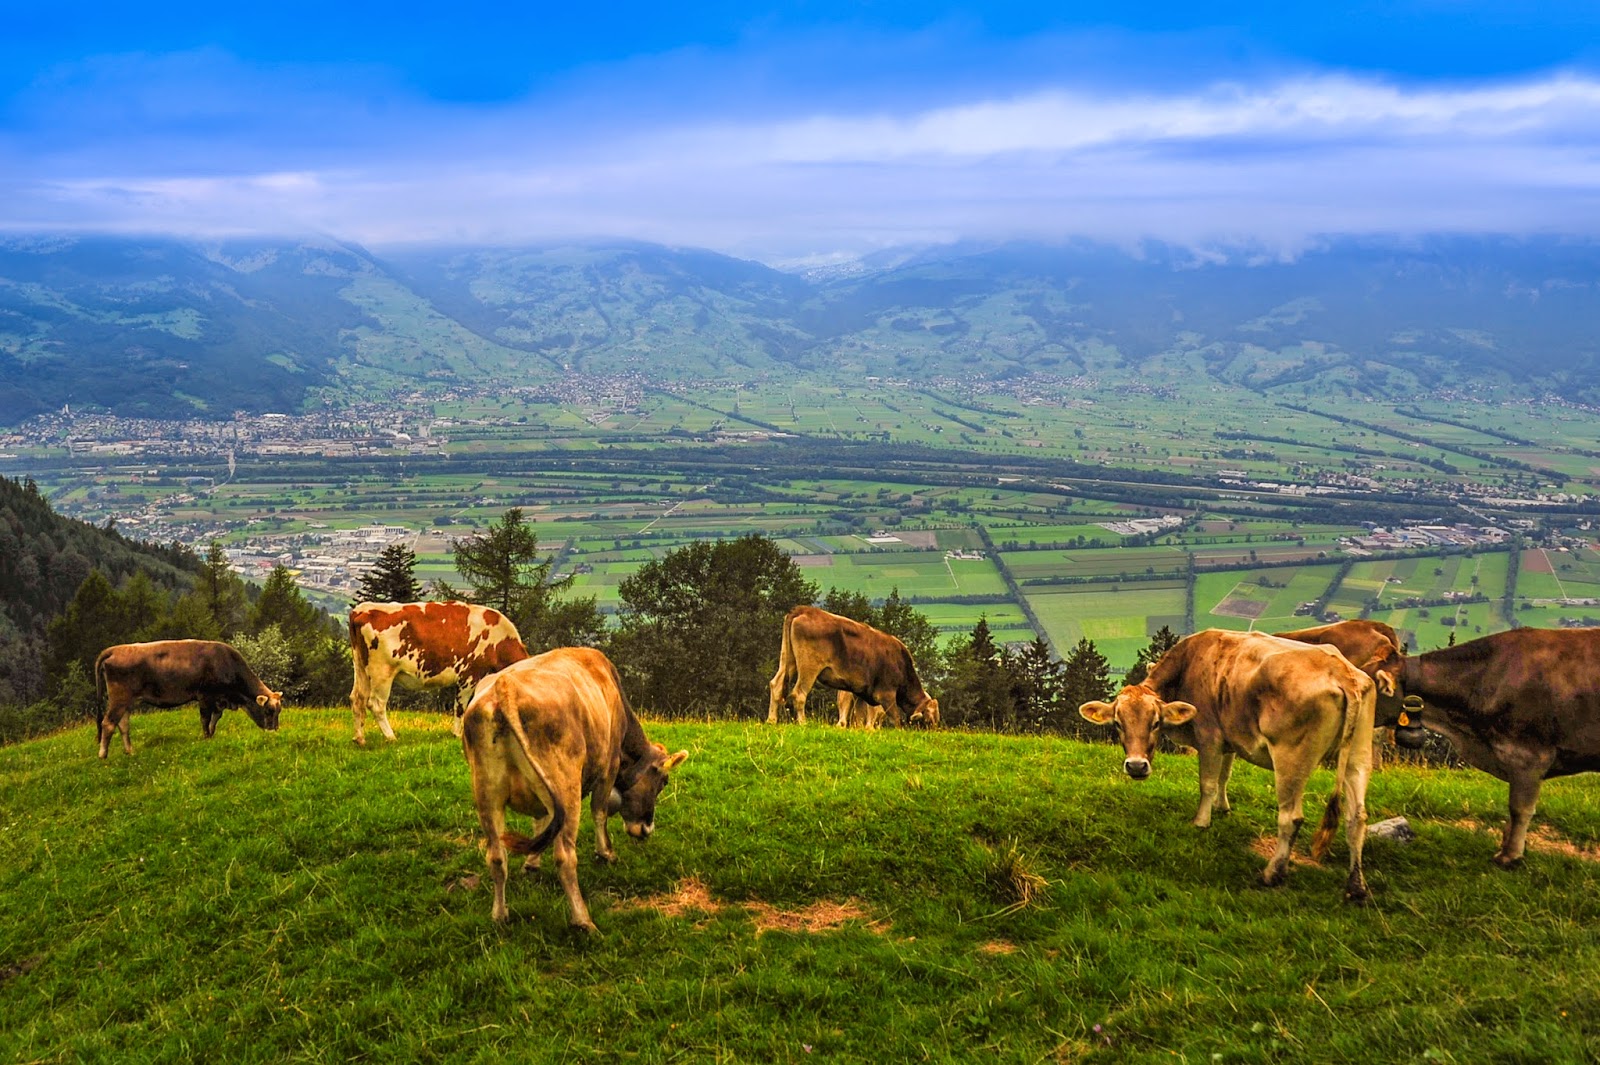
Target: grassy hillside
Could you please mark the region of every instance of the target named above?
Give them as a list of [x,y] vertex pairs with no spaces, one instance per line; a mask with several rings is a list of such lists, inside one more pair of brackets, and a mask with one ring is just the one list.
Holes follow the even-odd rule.
[[[0,753],[0,1058],[19,1060],[202,1058],[238,1060],[614,1060],[1393,1061],[1594,1061],[1600,1054],[1599,778],[1550,784],[1538,822],[1581,853],[1531,852],[1526,869],[1508,874],[1489,865],[1505,787],[1475,773],[1385,770],[1371,787],[1372,816],[1410,815],[1421,839],[1368,848],[1371,907],[1342,905],[1342,845],[1325,867],[1298,865],[1285,889],[1255,887],[1262,860],[1250,846],[1272,830],[1270,774],[1245,766],[1236,772],[1234,813],[1203,834],[1187,826],[1196,795],[1193,759],[1165,757],[1142,786],[1121,778],[1115,749],[1046,739],[720,724],[652,724],[651,736],[694,752],[669,786],[649,845],[618,839],[619,864],[596,866],[584,827],[580,876],[602,935],[588,942],[571,932],[552,872],[512,881],[510,925],[493,926],[464,761],[443,720],[398,713],[399,744],[354,750],[344,712],[289,710],[281,734],[259,733],[242,714],[227,714],[215,742],[201,742],[193,709],[135,718],[136,756],[96,765],[89,725]],[[1050,882],[1032,906],[1016,906],[1019,871]],[[1325,771],[1313,783],[1319,804],[1331,783]]]

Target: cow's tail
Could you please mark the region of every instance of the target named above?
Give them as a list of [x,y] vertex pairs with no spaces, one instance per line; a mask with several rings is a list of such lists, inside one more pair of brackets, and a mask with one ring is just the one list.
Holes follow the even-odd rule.
[[502,707],[491,692],[487,697],[493,701],[496,729],[503,721],[515,738],[518,752],[525,763],[522,767],[538,794],[539,799],[550,813],[550,818],[545,828],[534,837],[511,831],[502,833],[501,840],[507,849],[514,853],[529,855],[538,854],[547,849],[563,828],[567,817],[567,811],[536,758],[523,727],[520,714]]
[[[1345,717],[1341,731],[1340,749],[1336,764],[1335,784],[1322,819],[1311,841],[1310,856],[1319,861],[1328,851],[1337,828],[1342,810],[1342,801],[1351,768],[1350,762],[1358,743],[1370,745],[1372,713],[1361,714],[1363,699],[1370,705],[1375,699],[1372,682],[1362,674],[1367,683],[1354,693],[1340,688],[1345,702]],[[1360,726],[1364,717],[1367,728]]]
[[795,619],[794,612],[792,611],[785,616],[783,623],[778,674],[782,684],[782,697],[786,703],[788,699],[789,688],[794,682],[798,674],[798,667],[792,639],[792,628]]
[[96,708],[97,726],[103,726],[106,710],[107,684],[105,676],[105,663],[111,652],[111,648],[106,648],[97,657],[93,670],[96,689]]

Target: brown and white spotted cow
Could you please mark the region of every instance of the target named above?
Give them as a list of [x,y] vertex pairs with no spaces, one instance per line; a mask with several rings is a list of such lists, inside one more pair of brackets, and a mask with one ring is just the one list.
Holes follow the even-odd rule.
[[396,738],[386,713],[391,687],[397,678],[406,686],[426,688],[457,687],[457,705],[452,728],[459,737],[462,717],[479,680],[529,656],[514,624],[497,610],[468,603],[449,601],[444,602],[394,603],[363,602],[352,609],[349,618],[349,637],[352,650],[354,681],[351,693],[355,743],[365,746],[365,722],[368,709],[375,714],[381,732],[390,742]]
[[[583,795],[591,795],[597,860],[615,861],[607,828],[608,816],[619,812],[630,837],[642,843],[654,832],[656,803],[671,771],[689,757],[686,750],[673,754],[649,741],[623,694],[617,670],[603,653],[589,648],[559,648],[515,664],[480,684],[463,721],[463,751],[471,770],[473,796],[487,844],[486,858],[494,885],[493,918],[506,920],[507,851],[528,855],[524,870],[536,869],[541,851],[553,845],[558,876],[569,901],[571,925],[589,932],[595,929],[578,885],[576,842]],[[506,808],[537,819],[534,838],[506,830]]]
[[172,640],[116,645],[106,648],[96,659],[94,673],[99,701],[98,736],[99,758],[107,758],[112,735],[120,731],[125,754],[133,754],[127,721],[133,707],[140,703],[164,709],[198,702],[204,738],[212,738],[225,707],[241,706],[261,729],[277,731],[283,694],[267,688],[234,647],[224,642],[201,640]]
[[936,727],[940,724],[939,703],[923,689],[911,654],[900,639],[860,622],[810,605],[794,607],[785,617],[778,669],[769,684],[769,723],[777,724],[780,705],[792,705],[798,723],[805,723],[805,701],[815,683],[839,692],[839,724],[859,720],[873,728],[885,713],[896,726],[902,725],[902,711],[908,711],[910,723]]
[[1158,660],[1142,684],[1124,686],[1112,702],[1093,701],[1080,706],[1081,715],[1094,723],[1115,726],[1126,755],[1123,769],[1135,780],[1149,777],[1157,738],[1163,734],[1198,751],[1201,800],[1193,824],[1208,827],[1214,805],[1222,812],[1229,810],[1226,788],[1234,755],[1274,772],[1278,803],[1278,846],[1262,877],[1267,885],[1277,885],[1286,877],[1293,842],[1301,826],[1305,785],[1325,753],[1337,752],[1337,785],[1311,849],[1319,858],[1333,835],[1343,798],[1350,865],[1345,896],[1355,901],[1368,895],[1361,863],[1366,821],[1364,800],[1370,767],[1375,701],[1375,683],[1330,646],[1305,644],[1264,634],[1212,629],[1185,637]]

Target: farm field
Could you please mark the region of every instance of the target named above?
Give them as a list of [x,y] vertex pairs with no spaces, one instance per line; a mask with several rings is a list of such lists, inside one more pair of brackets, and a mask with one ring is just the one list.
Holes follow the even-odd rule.
[[1284,631],[1316,624],[1316,620],[1295,612],[1301,604],[1314,601],[1325,592],[1338,567],[1330,564],[1200,573],[1195,578],[1196,628],[1208,627],[1264,631]]
[[[1271,775],[1248,765],[1234,770],[1234,812],[1202,834],[1186,825],[1197,793],[1193,758],[1162,755],[1149,782],[1124,780],[1117,748],[1048,738],[647,721],[650,737],[692,752],[667,789],[648,845],[617,839],[618,863],[598,865],[581,830],[579,878],[601,934],[574,935],[552,872],[511,877],[508,925],[494,926],[463,759],[443,717],[396,712],[397,744],[354,749],[346,711],[288,709],[280,734],[261,734],[240,714],[226,714],[215,741],[199,741],[192,712],[142,713],[132,722],[137,755],[95,766],[87,727],[0,750],[7,862],[0,869],[0,1055],[10,1060],[302,1059],[759,1060],[1239,1061],[1593,1061],[1600,1052],[1600,896],[1592,890],[1600,826],[1600,777],[1547,783],[1526,868],[1507,874],[1487,861],[1504,816],[1505,786],[1478,772],[1384,768],[1370,784],[1371,818],[1406,815],[1420,834],[1413,844],[1368,843],[1369,906],[1341,905],[1342,841],[1325,863],[1297,863],[1283,888],[1260,889],[1258,843],[1275,830]],[[1020,875],[1039,878],[1033,902],[1019,906]],[[1332,786],[1325,768],[1311,782],[1314,803]],[[971,816],[949,816],[954,793]]]
[[[692,392],[648,387],[625,399],[451,398],[376,417],[366,431],[401,426],[439,452],[374,454],[346,461],[241,452],[235,472],[217,457],[115,462],[45,448],[26,451],[54,503],[92,522],[114,518],[128,535],[205,547],[214,538],[235,549],[256,579],[284,557],[297,572],[338,536],[380,525],[411,538],[421,580],[457,583],[448,542],[478,533],[518,506],[577,591],[615,612],[620,583],[645,562],[691,542],[757,533],[771,537],[819,584],[883,598],[896,586],[952,637],[986,613],[1003,643],[1032,639],[1022,596],[1060,654],[1086,634],[1119,666],[1131,661],[1141,635],[1158,625],[1291,628],[1308,622],[1294,610],[1319,598],[1356,537],[1410,521],[1525,530],[1510,617],[1525,624],[1578,624],[1599,611],[1600,555],[1575,514],[1522,521],[1515,512],[1449,503],[1461,485],[1514,494],[1561,488],[1579,499],[1590,489],[1463,455],[1463,448],[1552,471],[1600,443],[1600,421],[1578,412],[1494,403],[1454,414],[1448,404],[1315,403],[1306,411],[1262,394],[1197,387],[1180,359],[1150,366],[1164,400],[1129,410],[1115,389],[1025,402],[1002,392],[976,399],[929,387],[880,387],[844,376],[716,385]],[[1326,610],[1388,620],[1426,646],[1505,627],[1506,552],[1480,537],[1469,560],[1442,547],[1387,561],[1358,558]],[[1114,582],[1152,592],[1191,581],[1193,588],[1145,605],[1100,594]],[[1134,538],[1102,523],[1165,516],[1183,521]],[[353,577],[342,585],[315,575],[303,579],[326,603],[349,599]],[[1331,499],[1279,493],[1278,487],[1333,479]],[[1527,421],[1518,445],[1495,435]],[[1440,603],[1480,594],[1490,603]]]

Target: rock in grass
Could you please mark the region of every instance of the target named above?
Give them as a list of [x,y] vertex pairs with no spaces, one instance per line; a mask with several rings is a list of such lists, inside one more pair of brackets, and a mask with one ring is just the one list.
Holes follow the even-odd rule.
[[1406,843],[1416,839],[1416,834],[1405,817],[1399,816],[1369,825],[1367,829],[1367,838],[1388,840],[1400,843]]

